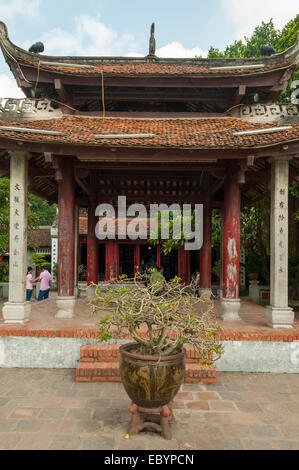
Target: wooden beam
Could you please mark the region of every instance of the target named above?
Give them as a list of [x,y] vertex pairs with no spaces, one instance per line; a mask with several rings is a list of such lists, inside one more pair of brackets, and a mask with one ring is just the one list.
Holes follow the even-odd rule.
[[[69,91],[66,90],[65,87],[60,78],[54,78],[54,85],[55,89],[57,92],[59,97],[62,102],[60,105],[61,108],[65,115],[66,114],[72,114],[75,112],[69,108],[73,106],[73,100]],[[67,105],[68,106],[63,106],[63,104]]]
[[80,177],[75,173],[75,180],[76,182],[81,188],[86,195],[90,196],[90,191],[86,183],[82,181]]
[[[17,150],[25,150],[39,154],[48,151],[56,155],[65,157],[72,156],[97,158],[97,161],[124,163],[151,163],[156,155],[159,149],[138,149],[134,148],[118,149],[114,153],[108,148],[83,145],[75,145],[48,143],[22,142],[2,137],[0,140],[0,148],[8,150],[12,149]],[[292,142],[286,142],[264,147],[233,149],[224,148],[214,149],[170,149],[164,152],[164,158],[154,160],[155,163],[171,163],[175,162],[187,165],[197,164],[224,160],[247,159],[248,155],[253,155],[257,158],[269,157],[285,155],[295,155],[299,154],[299,146],[297,141]],[[88,162],[80,161],[83,166]]]
[[65,102],[67,102],[68,98],[68,96],[66,92],[65,88],[60,78],[55,78],[54,81],[54,86],[58,94],[60,99]]
[[54,178],[56,173],[55,172],[55,171],[51,169],[41,168],[33,168],[29,166],[28,171],[29,174],[34,177],[43,177],[50,178],[48,177]]
[[215,195],[219,190],[223,186],[225,178],[223,177],[214,183],[210,188],[208,192],[211,197]]
[[231,105],[235,106],[239,104],[240,104],[246,93],[246,86],[244,85],[240,85],[237,90],[235,94],[233,100],[233,104]]
[[40,197],[40,198],[48,201],[50,205],[56,203],[56,198],[50,197],[44,193],[37,190],[32,186],[28,186],[28,192],[36,196]]
[[[105,86],[128,87],[141,87],[194,88],[237,88],[241,85],[258,88],[259,87],[273,86],[282,76],[285,70],[275,70],[260,74],[250,74],[230,76],[193,78],[187,77],[151,77],[145,76],[141,77],[137,76],[119,77],[105,77]],[[62,81],[63,85],[80,85],[99,86],[99,79],[94,77],[89,76],[64,75]],[[24,74],[26,79],[35,84],[37,76],[37,68],[29,67],[24,65],[20,65]],[[40,70],[39,83],[52,83],[57,76],[55,70],[51,72]]]

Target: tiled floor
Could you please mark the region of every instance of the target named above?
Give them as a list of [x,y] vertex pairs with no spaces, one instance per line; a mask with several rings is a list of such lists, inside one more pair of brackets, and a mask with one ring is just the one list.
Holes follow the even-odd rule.
[[[24,326],[22,326],[22,330],[58,330],[58,329],[83,331],[81,330],[96,330],[96,323],[99,319],[99,315],[93,316],[85,296],[76,300],[75,311],[75,318],[71,319],[56,319],[54,316],[57,311],[56,300],[57,294],[52,291],[48,300],[40,302],[35,301],[31,302],[31,313],[30,322]],[[265,335],[290,335],[295,336],[299,335],[299,320],[297,319],[294,324],[294,328],[287,330],[274,330],[266,325],[265,307],[263,307],[242,299],[240,313],[241,321],[229,322],[224,322],[220,319],[221,309],[220,301],[214,300],[214,306],[219,318],[218,323],[225,333],[228,332],[245,333]],[[2,308],[3,302],[0,302],[0,334],[3,329],[12,331],[19,328],[14,325],[8,325],[4,324],[2,314]]]
[[217,384],[200,385],[195,384],[183,386],[176,399],[174,409],[176,421],[172,426],[173,439],[167,442],[158,434],[151,432],[142,432],[137,436],[125,437],[130,417],[128,410],[129,400],[120,383],[75,383],[74,378],[75,370],[13,369],[1,369],[0,371],[0,449],[102,449],[106,450],[125,449],[159,450],[226,449],[299,449],[299,375],[281,374],[217,373]]

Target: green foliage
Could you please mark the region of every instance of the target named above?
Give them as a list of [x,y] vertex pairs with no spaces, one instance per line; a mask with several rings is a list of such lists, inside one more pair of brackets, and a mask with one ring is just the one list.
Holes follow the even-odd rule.
[[219,58],[224,57],[224,53],[219,50],[218,48],[213,48],[215,47],[211,46],[208,52],[208,58]]
[[269,265],[268,261],[270,253],[270,200],[266,198],[257,202],[251,207],[244,207],[241,214],[241,243],[247,253],[246,272],[248,273],[253,272],[258,273],[261,280],[268,284],[270,275],[269,270]]
[[263,21],[261,25],[256,27],[251,37],[250,38],[244,37],[244,42],[241,40],[236,41],[232,44],[227,46],[223,52],[211,46],[208,55],[209,58],[213,57],[236,58],[256,57],[260,57],[260,51],[262,45],[268,45],[272,47],[276,50],[280,36],[279,30],[275,30],[274,24],[272,18],[268,23],[264,22]]
[[221,239],[221,224],[222,216],[220,211],[218,210],[213,210],[212,213],[212,247],[216,248],[219,252],[220,249]]
[[[297,181],[295,181],[291,183],[289,190],[291,195],[296,198],[299,198],[299,182]],[[296,211],[294,214],[295,219],[299,221],[299,211]]]
[[215,262],[213,267],[211,271],[212,271],[212,272],[215,276],[220,277],[221,271],[220,273],[221,267],[221,260],[219,260]]
[[276,48],[277,52],[281,52],[287,49],[293,45],[296,41],[299,30],[299,14],[297,14],[295,18],[289,21],[284,27],[279,35],[279,36],[276,43]]
[[44,267],[45,266],[50,267],[50,263],[45,259],[44,255],[34,253],[31,257],[31,260],[32,262],[36,267],[40,269]]
[[56,216],[56,204],[49,206],[48,202],[34,195],[29,193],[28,198],[29,206],[32,212],[36,217],[37,221],[37,225],[42,226],[51,226],[53,223]]
[[[264,22],[255,28],[251,38],[244,37],[244,41],[242,40],[236,41],[232,44],[227,46],[224,51],[220,51],[218,48],[210,47],[208,54],[208,58],[217,58],[221,57],[226,58],[239,58],[260,57],[261,55],[260,50],[262,45],[269,45],[278,53],[282,52],[292,46],[296,41],[299,30],[299,14],[297,14],[295,18],[288,22],[281,31],[275,28],[272,18],[269,22]],[[291,78],[286,91],[282,92],[279,102],[289,102],[291,98],[292,89],[289,87],[294,80],[299,80],[299,68],[296,69]]]
[[299,284],[299,255],[295,255],[293,256],[289,256],[289,285],[292,286],[298,286]]
[[0,282],[8,282],[9,278],[9,263],[6,261],[4,261],[0,263]]

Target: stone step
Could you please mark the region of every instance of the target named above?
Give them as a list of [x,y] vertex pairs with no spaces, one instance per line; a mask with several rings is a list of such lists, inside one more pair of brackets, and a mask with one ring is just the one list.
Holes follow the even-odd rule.
[[[119,351],[119,345],[85,345],[81,347],[80,354],[80,362],[118,362],[120,358]],[[186,363],[191,363],[198,364],[201,362],[199,358],[198,352],[190,346],[185,346],[186,353],[185,360]]]
[[[85,382],[108,381],[120,382],[121,380],[119,368],[119,362],[111,360],[110,361],[96,362],[83,361],[78,363],[75,380],[79,382]],[[214,365],[210,366],[190,363],[186,363],[186,367],[185,382],[194,383],[202,382],[203,383],[216,383],[216,370]]]

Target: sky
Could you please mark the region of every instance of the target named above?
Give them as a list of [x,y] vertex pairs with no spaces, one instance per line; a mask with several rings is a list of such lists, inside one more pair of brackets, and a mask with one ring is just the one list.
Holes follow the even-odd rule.
[[[273,18],[275,27],[280,29],[298,13],[298,0],[168,0],[17,0],[0,0],[0,18],[7,26],[10,39],[13,43],[27,50],[34,42],[43,41],[45,48],[44,54],[50,55],[119,56],[147,56],[151,22],[155,22],[156,55],[160,57],[183,57],[206,56],[211,45],[223,49],[234,41],[251,35],[256,26]],[[22,97],[23,93],[18,88],[12,74],[0,53],[0,97]]]

